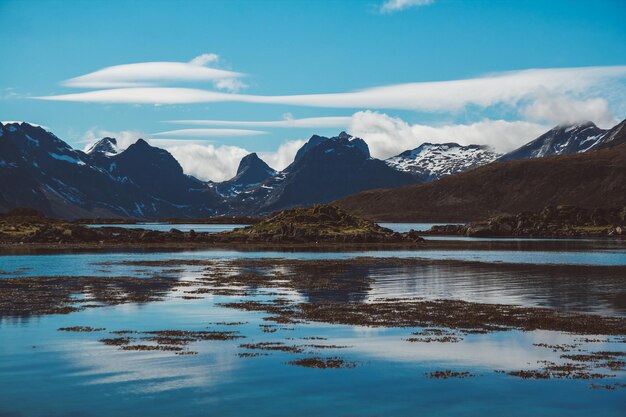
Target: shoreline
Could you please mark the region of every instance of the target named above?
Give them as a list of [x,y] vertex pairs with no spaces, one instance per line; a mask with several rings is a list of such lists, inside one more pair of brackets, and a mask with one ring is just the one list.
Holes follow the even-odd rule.
[[479,250],[484,251],[505,250],[552,251],[566,250],[575,252],[591,250],[625,248],[626,240],[621,238],[604,237],[591,240],[584,239],[551,238],[532,240],[483,240],[426,240],[419,242],[390,242],[368,243],[346,242],[235,242],[220,241],[176,242],[123,242],[39,243],[0,243],[0,256],[4,255],[37,253],[110,252],[144,252],[148,251],[165,252],[216,250],[235,250],[244,252],[263,251],[294,252],[336,252],[413,250],[417,251],[436,250]]

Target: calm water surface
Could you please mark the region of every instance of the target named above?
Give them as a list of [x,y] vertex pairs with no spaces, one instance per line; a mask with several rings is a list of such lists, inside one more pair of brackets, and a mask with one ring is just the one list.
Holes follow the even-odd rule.
[[[219,303],[239,300],[239,296],[208,296],[194,300],[181,300],[179,292],[171,292],[164,301],[89,309],[67,315],[0,319],[0,416],[86,416],[137,415],[160,416],[250,415],[275,416],[410,416],[421,415],[456,416],[480,415],[539,416],[622,416],[626,405],[625,389],[611,391],[590,389],[590,380],[524,380],[494,372],[537,368],[537,360],[559,360],[559,354],[533,344],[580,343],[581,350],[626,350],[625,343],[579,342],[579,336],[547,331],[520,332],[514,331],[465,336],[460,343],[409,343],[405,339],[418,329],[380,328],[312,323],[284,326],[273,334],[260,331],[266,314],[220,307]],[[82,275],[151,277],[169,275],[175,280],[192,281],[203,275],[204,266],[149,267],[115,264],[130,260],[273,258],[306,259],[347,259],[363,256],[423,257],[424,263],[395,269],[363,265],[345,270],[345,275],[370,277],[368,288],[346,288],[339,292],[306,293],[283,289],[284,298],[309,301],[348,300],[365,302],[384,297],[420,297],[555,307],[571,310],[626,316],[625,283],[626,252],[619,249],[581,252],[555,251],[425,251],[306,253],[214,251],[147,253],[109,253],[0,256],[3,280],[23,276]],[[239,330],[247,339],[231,341],[200,341],[189,346],[199,354],[180,357],[169,352],[125,352],[97,341],[115,330]],[[272,341],[303,343],[302,337],[326,337],[320,344],[351,346],[346,349],[325,349],[312,355],[274,352],[269,356],[241,358],[239,344]],[[313,356],[339,356],[358,365],[352,369],[311,369],[288,365],[290,360]],[[427,378],[426,373],[446,369],[473,372],[473,378],[440,380]],[[57,332],[57,328],[69,326],[105,327],[107,331],[90,333]],[[626,371],[615,371],[615,377],[598,383],[626,382]],[[209,323],[227,321],[245,322],[235,327]]]
[[237,228],[242,228],[248,226],[247,224],[180,224],[158,223],[139,223],[135,224],[87,224],[84,226],[97,228],[104,227],[116,227],[132,229],[141,229],[159,231],[168,231],[172,229],[176,229],[185,232],[192,230],[196,232],[218,233],[219,232],[230,231]]

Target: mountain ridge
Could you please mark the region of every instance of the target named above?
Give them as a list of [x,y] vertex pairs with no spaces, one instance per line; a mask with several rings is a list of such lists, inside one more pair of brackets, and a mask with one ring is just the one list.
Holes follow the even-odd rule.
[[622,122],[607,132],[617,145],[582,153],[509,161],[498,161],[473,170],[426,184],[420,184],[388,190],[370,190],[338,200],[333,203],[352,214],[380,221],[426,221],[459,222],[481,220],[494,215],[538,210],[551,205],[574,205],[586,208],[596,208],[618,206],[626,206],[626,130]]

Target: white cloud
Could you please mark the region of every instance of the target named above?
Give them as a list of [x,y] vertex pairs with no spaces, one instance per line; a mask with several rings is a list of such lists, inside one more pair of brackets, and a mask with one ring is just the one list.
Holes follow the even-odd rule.
[[219,89],[231,92],[237,92],[248,87],[248,85],[236,78],[225,78],[214,81],[214,86]]
[[[214,68],[206,67],[206,64],[215,63],[220,59],[216,54],[203,54],[188,62],[147,62],[112,66],[90,73],[64,81],[63,85],[71,87],[90,88],[108,88],[145,87],[159,85],[169,82],[180,81],[201,81],[224,82],[223,80],[234,80],[243,76],[241,73]],[[234,81],[230,82],[235,85]]]
[[155,133],[152,135],[157,136],[188,137],[221,137],[244,136],[261,135],[269,132],[255,130],[241,129],[180,129],[178,130],[174,130]]
[[363,138],[369,145],[373,157],[384,159],[396,155],[403,151],[414,148],[425,142],[437,143],[454,142],[464,145],[475,144],[488,145],[501,152],[506,152],[516,148],[539,136],[550,128],[550,126],[520,121],[511,122],[502,120],[485,120],[467,125],[459,124],[454,124],[439,126],[429,126],[417,124],[409,124],[399,118],[392,117],[378,112],[366,111],[355,113],[349,131],[353,135]]
[[170,146],[166,148],[178,161],[183,168],[185,173],[196,177],[203,180],[223,181],[232,178],[235,174],[239,163],[242,158],[249,153],[246,149],[234,146],[223,146],[186,144],[178,146]]
[[37,98],[45,100],[111,103],[166,104],[225,102],[236,102],[336,108],[416,110],[426,112],[458,112],[469,106],[484,108],[496,106],[517,110],[538,100],[543,100],[547,97],[567,97],[574,100],[589,100],[610,93],[614,95],[616,90],[624,92],[625,87],[622,81],[626,78],[626,66],[606,66],[552,69],[532,69],[494,74],[476,78],[435,82],[421,82],[391,85],[344,93],[277,96],[267,96],[224,93],[200,89],[184,88],[119,88]]
[[595,98],[584,100],[577,100],[562,96],[557,97],[544,97],[540,98],[521,109],[522,115],[531,120],[552,122],[554,124],[560,124],[573,123],[591,120],[603,127],[610,128],[620,121],[611,113],[607,100],[600,98]]
[[192,59],[189,63],[192,65],[199,66],[204,66],[209,63],[215,63],[219,61],[219,57],[217,54],[211,53],[206,53]]
[[[186,173],[203,180],[224,181],[235,176],[240,160],[251,152],[245,148],[234,146],[225,146],[190,144],[178,145],[174,144],[165,147],[179,162]],[[272,152],[259,152],[259,157],[274,169],[281,170],[292,162],[298,149],[304,144],[305,140],[296,140],[286,142],[279,146],[277,150]]]
[[[104,129],[94,128],[86,131],[79,143],[86,143],[85,152],[96,142],[105,137],[111,137],[117,139],[118,147],[121,152],[141,138],[147,141],[153,146],[167,150],[176,158],[183,168],[184,172],[203,180],[223,181],[234,177],[241,158],[250,153],[247,149],[237,146],[215,145],[206,140],[163,138],[153,139],[150,134],[134,130],[114,131]],[[259,152],[259,156],[274,169],[281,170],[292,162],[298,149],[304,144],[305,140],[293,140],[281,144],[275,151],[265,152]]]
[[265,161],[269,165],[273,168],[278,170],[282,170],[292,163],[298,150],[306,143],[306,140],[291,140],[293,141],[288,141],[280,145],[276,151],[272,152],[259,152],[259,157]]
[[350,116],[322,117],[305,118],[295,119],[289,115],[282,120],[268,121],[261,121],[207,120],[179,120],[165,121],[169,123],[190,125],[211,126],[227,126],[250,127],[288,128],[329,128],[334,127],[339,128],[349,126],[352,119]]
[[430,5],[434,3],[434,0],[387,0],[381,5],[380,10],[381,13],[392,13],[398,11],[404,10],[409,8],[413,8]]

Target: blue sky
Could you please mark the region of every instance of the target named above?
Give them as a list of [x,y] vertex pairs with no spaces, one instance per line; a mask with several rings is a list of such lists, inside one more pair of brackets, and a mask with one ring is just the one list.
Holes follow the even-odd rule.
[[[395,0],[384,10],[385,1],[67,1],[0,0],[0,120],[26,120],[43,125],[79,149],[106,132],[132,141],[138,136],[152,137],[154,144],[172,149],[187,171],[206,178],[230,175],[242,153],[260,151],[275,165],[284,165],[299,142],[314,133],[331,134],[346,129],[367,139],[375,156],[384,157],[427,140],[487,143],[504,150],[530,139],[545,126],[585,118],[606,126],[626,116],[625,93],[626,1],[453,1]],[[189,79],[182,73],[165,80],[135,80],[131,91],[106,92],[118,89],[92,85],[72,86],[62,82],[113,66],[155,62],[185,63],[208,53],[200,66],[246,74],[227,79]],[[163,123],[172,120],[269,121],[342,116],[339,122],[312,121],[300,127],[199,125]],[[382,86],[397,87],[360,96],[324,96],[330,93],[348,93]],[[509,73],[531,69],[557,70],[575,68],[569,72]],[[208,91],[229,96],[197,100],[196,95]],[[140,87],[162,88],[148,97]],[[180,129],[205,129],[192,135]],[[169,87],[191,89],[183,95]],[[267,133],[243,135],[245,129]],[[476,78],[479,83],[453,83]],[[582,67],[597,67],[591,73]]]

